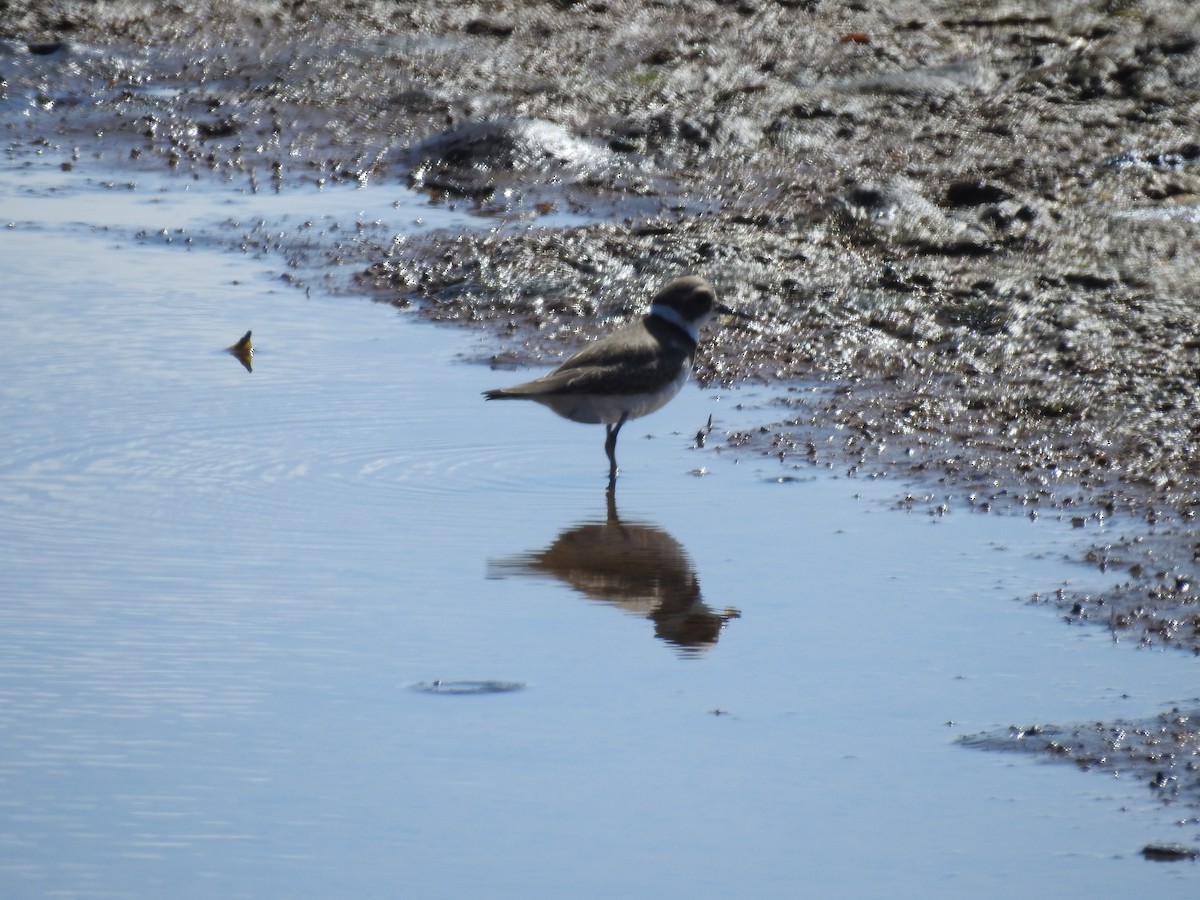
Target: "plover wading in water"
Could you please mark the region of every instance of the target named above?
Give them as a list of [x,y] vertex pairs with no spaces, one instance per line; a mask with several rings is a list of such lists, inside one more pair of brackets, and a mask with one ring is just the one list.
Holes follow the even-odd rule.
[[615,451],[618,433],[625,422],[660,409],[679,392],[691,374],[702,326],[718,311],[738,315],[717,303],[713,285],[701,278],[690,275],[670,282],[654,296],[649,313],[642,320],[584,347],[545,376],[510,387],[485,391],[486,400],[521,399],[534,401],[575,422],[606,425],[605,449],[610,465],[610,483],[617,475]]

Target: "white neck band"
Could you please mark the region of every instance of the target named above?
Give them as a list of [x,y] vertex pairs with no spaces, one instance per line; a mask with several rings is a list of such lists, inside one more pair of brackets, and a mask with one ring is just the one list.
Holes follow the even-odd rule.
[[694,322],[687,319],[675,308],[659,304],[653,304],[650,311],[650,315],[657,317],[678,327],[686,333],[694,343],[699,343],[699,328],[702,322]]

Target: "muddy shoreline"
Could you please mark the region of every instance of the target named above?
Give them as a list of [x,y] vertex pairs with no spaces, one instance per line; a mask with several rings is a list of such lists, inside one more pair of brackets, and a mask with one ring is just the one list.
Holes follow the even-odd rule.
[[[813,0],[699,0],[668,4],[566,0],[462,4],[305,2],[224,4],[38,3],[0,1],[0,100],[10,161],[49,155],[68,166],[106,165],[236,183],[251,191],[312,190],[336,182],[412,185],[437,202],[479,210],[497,224],[469,232],[397,237],[370,229],[337,238],[247,235],[298,268],[338,264],[358,272],[354,289],[436,319],[493,329],[496,365],[537,360],[570,350],[600,317],[610,325],[637,313],[656,284],[685,271],[704,275],[755,322],[714,328],[698,373],[703,382],[780,384],[784,410],[757,432],[726,435],[724,448],[778,456],[783,471],[817,465],[916,479],[930,492],[902,503],[1068,516],[1081,529],[1103,520],[1128,522],[1134,537],[1094,547],[1091,561],[1129,576],[1106,596],[1046,595],[1069,621],[1102,625],[1118,638],[1200,652],[1195,516],[1200,507],[1200,315],[1200,10],[1185,2],[976,3],[829,4]],[[1175,722],[1181,767],[1195,752],[1195,730]],[[787,392],[799,378],[829,390]]]

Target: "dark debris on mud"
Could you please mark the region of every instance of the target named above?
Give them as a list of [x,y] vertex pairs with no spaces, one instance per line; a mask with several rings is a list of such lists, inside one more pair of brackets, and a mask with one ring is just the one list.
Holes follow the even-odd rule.
[[[1143,784],[1152,797],[1163,805],[1193,810],[1200,806],[1200,707],[1187,709],[1175,708],[1147,719],[1060,726],[1046,724],[1011,727],[961,738],[959,742],[968,747],[993,751],[1022,752],[1073,764],[1082,770],[1103,772],[1123,780]],[[1199,849],[1183,844],[1149,844],[1142,852],[1147,858],[1162,861],[1195,859],[1200,853]],[[1176,821],[1181,826],[1200,827],[1200,816],[1186,815]]]

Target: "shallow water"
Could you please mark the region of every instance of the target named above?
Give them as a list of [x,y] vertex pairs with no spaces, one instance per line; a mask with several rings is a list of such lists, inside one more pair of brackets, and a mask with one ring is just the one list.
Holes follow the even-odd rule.
[[[227,251],[228,221],[261,218],[284,231],[303,221],[374,221],[379,228],[456,227],[400,190],[339,188],[266,197],[174,179],[106,179],[47,163],[5,169],[0,181],[0,322],[0,882],[6,896],[408,896],[431,897],[783,896],[965,895],[1040,888],[1191,896],[1195,868],[1147,863],[1137,853],[1146,842],[1198,839],[1137,785],[956,746],[956,736],[995,726],[1141,716],[1194,697],[1196,662],[1182,654],[1138,651],[1017,599],[1065,583],[1102,585],[1104,576],[1065,560],[1098,531],[956,510],[943,518],[891,508],[904,487],[691,447],[710,413],[718,429],[754,425],[768,393],[688,390],[662,412],[624,428],[615,511],[607,504],[601,430],[568,424],[535,407],[482,403],[479,392],[522,376],[462,363],[491,338],[432,327],[388,307],[290,286],[277,259]],[[257,348],[252,375],[222,350],[250,328]]]

